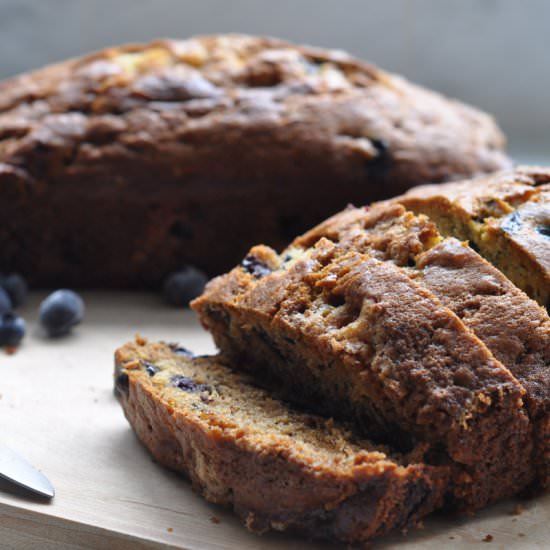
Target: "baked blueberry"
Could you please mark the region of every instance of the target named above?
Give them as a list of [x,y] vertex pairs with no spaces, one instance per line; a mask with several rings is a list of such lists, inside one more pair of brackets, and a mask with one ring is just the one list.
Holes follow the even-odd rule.
[[22,276],[16,273],[12,273],[12,274],[0,276],[0,285],[6,292],[9,296],[11,301],[12,306],[14,309],[25,302],[28,292],[28,288],[26,283]]
[[195,353],[188,349],[176,343],[170,343],[172,344],[168,344],[171,350],[177,355],[191,358],[196,357]]
[[172,385],[184,391],[192,393],[198,392],[207,391],[211,394],[212,388],[208,384],[198,383],[189,377],[182,375],[175,375],[171,377]]
[[19,316],[9,312],[0,316],[0,347],[16,347],[21,343],[26,331],[26,322]]
[[71,328],[81,322],[83,318],[85,308],[83,300],[78,294],[71,290],[62,289],[56,291],[51,294],[41,303],[39,313],[40,323],[48,335],[53,337],[57,336],[61,336],[70,332]]
[[149,376],[152,377],[157,373],[158,373],[160,369],[155,365],[151,363],[144,361],[143,364],[144,367]]
[[251,274],[256,278],[260,278],[264,276],[269,275],[272,271],[269,266],[255,256],[250,254],[245,257],[241,263],[241,265],[247,272]]
[[0,288],[0,315],[2,315],[11,311],[12,309],[12,302],[7,292],[1,287]]
[[188,306],[189,302],[201,294],[203,291],[208,279],[205,273],[196,268],[190,266],[172,274],[166,279],[164,286],[164,297],[167,303],[174,306]]

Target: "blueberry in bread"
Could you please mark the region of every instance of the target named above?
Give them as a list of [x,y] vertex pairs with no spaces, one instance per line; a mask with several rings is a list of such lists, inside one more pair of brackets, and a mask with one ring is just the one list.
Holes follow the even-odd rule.
[[248,376],[234,372],[218,357],[192,357],[167,344],[138,341],[116,350],[115,388],[126,416],[138,436],[159,463],[190,478],[195,490],[212,502],[233,507],[249,530],[260,533],[270,529],[296,531],[315,538],[326,538],[351,542],[364,541],[396,529],[404,530],[417,524],[421,517],[440,505],[448,477],[446,466],[430,466],[416,462],[413,456],[393,452],[388,448],[357,438],[347,427],[317,416],[300,412],[255,386]]
[[396,200],[412,211],[426,214],[436,223],[443,234],[450,235],[466,240],[515,284],[543,306],[550,310],[550,169],[525,167],[509,172],[505,172],[474,180],[447,184],[440,188],[433,185],[417,187]]
[[[76,286],[133,287],[160,286],[165,276],[187,263],[214,275],[232,266],[255,241],[282,248],[296,235],[349,202],[362,203],[395,195],[418,183],[441,181],[504,168],[510,164],[503,152],[503,137],[491,118],[481,112],[428,91],[341,52],[302,47],[275,39],[223,35],[111,48],[6,81],[0,87],[0,268],[22,272],[32,286]],[[230,227],[233,239],[219,238]]]
[[369,247],[350,246],[329,235],[297,242],[279,255],[266,246],[253,247],[245,264],[210,282],[204,294],[192,304],[204,326],[211,331],[219,348],[231,364],[251,371],[264,385],[282,384],[289,399],[305,402],[324,414],[349,418],[370,437],[406,450],[420,443],[427,445],[426,463],[448,465],[452,471],[448,497],[453,506],[470,511],[524,489],[534,479],[537,469],[533,455],[533,428],[522,401],[527,391],[465,323],[406,268],[381,258],[379,253]]
[[348,208],[294,241],[293,247],[304,248],[324,237],[347,249],[365,251],[382,260],[389,260],[406,269],[411,277],[422,284],[459,317],[486,345],[498,360],[506,366],[527,391],[524,400],[534,428],[536,479],[537,486],[547,487],[550,481],[550,318],[545,310],[518,288],[497,269],[464,243],[452,238],[442,238],[434,224],[423,215],[416,216],[396,203],[383,203],[369,208]]

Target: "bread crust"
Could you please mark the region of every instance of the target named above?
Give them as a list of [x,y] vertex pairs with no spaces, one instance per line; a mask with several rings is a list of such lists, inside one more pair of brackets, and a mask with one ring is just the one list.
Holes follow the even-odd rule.
[[416,216],[399,204],[400,199],[366,208],[348,208],[295,240],[293,246],[300,248],[310,246],[322,238],[327,238],[347,249],[366,251],[382,260],[391,261],[407,269],[409,275],[424,286],[459,317],[484,343],[522,385],[527,392],[524,398],[534,428],[535,452],[533,467],[537,469],[536,487],[547,487],[550,479],[548,462],[550,439],[550,317],[546,311],[512,283],[495,267],[485,260],[465,243],[451,237],[443,238],[438,232],[434,223],[423,215]]
[[238,366],[252,370],[266,385],[284,384],[291,399],[304,400],[324,413],[350,418],[370,436],[406,448],[420,442],[430,445],[425,461],[452,463],[454,471],[449,497],[457,508],[472,510],[524,489],[534,478],[532,427],[523,406],[524,388],[473,332],[427,288],[415,280],[407,270],[373,256],[372,252],[332,242],[330,234],[317,240],[305,235],[306,248],[294,245],[279,255],[264,246],[253,247],[247,262],[209,284],[204,294],[192,303],[206,329],[211,331],[219,348]]
[[[341,52],[298,46],[278,40],[237,35],[225,35],[115,47],[18,77],[0,84],[0,267],[22,272],[33,285],[125,286],[138,287],[157,285],[167,273],[189,262],[214,275],[232,266],[254,241],[281,247],[297,234],[349,202],[362,203],[395,195],[418,183],[451,179],[508,167],[503,137],[491,118],[481,112],[428,91]],[[219,239],[219,233],[231,226],[232,240]]]
[[[329,422],[307,414],[296,414],[262,390],[253,387],[245,376],[233,373],[216,357],[190,358],[175,354],[173,346],[140,340],[117,349],[115,379],[116,391],[127,418],[137,435],[159,463],[190,478],[194,489],[211,502],[232,507],[250,531],[262,533],[270,529],[295,531],[313,538],[324,538],[349,542],[362,542],[396,529],[403,530],[416,525],[422,517],[441,504],[448,473],[444,467],[436,468],[420,463],[406,463],[402,455],[392,456],[388,450],[368,442],[356,442],[347,431]],[[234,409],[248,405],[248,416],[232,415],[215,404],[223,400]],[[200,393],[191,389],[191,377],[208,383],[209,392]],[[281,417],[299,432],[293,438],[278,427]],[[170,382],[178,375],[186,375],[187,385],[182,391]],[[254,425],[271,421],[264,411],[267,402],[273,416],[272,424],[262,431]],[[239,398],[231,398],[230,390],[239,391]],[[320,444],[303,442],[318,437]],[[327,432],[335,439],[332,444]]]
[[543,306],[550,310],[550,170],[536,167],[520,167],[514,171],[501,172],[488,177],[447,184],[441,187],[430,185],[416,187],[395,200],[414,212],[426,214],[437,224],[441,232],[466,240],[503,273],[515,284]]

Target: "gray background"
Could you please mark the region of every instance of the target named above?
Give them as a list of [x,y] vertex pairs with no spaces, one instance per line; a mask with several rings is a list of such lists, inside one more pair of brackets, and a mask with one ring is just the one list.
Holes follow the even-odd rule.
[[142,41],[160,37],[185,37],[195,34],[222,32],[242,32],[273,35],[304,43],[344,49],[415,81],[479,106],[493,113],[509,137],[510,152],[520,161],[550,163],[550,1],[538,0],[202,0],[0,0],[0,78],[109,45],[130,41]]

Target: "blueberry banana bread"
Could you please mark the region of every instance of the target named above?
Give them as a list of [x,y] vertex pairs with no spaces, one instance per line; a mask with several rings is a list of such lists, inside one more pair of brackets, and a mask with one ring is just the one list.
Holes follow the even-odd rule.
[[[22,272],[32,285],[143,287],[157,285],[166,274],[189,262],[214,275],[228,269],[242,257],[253,241],[283,247],[297,234],[350,202],[363,203],[395,195],[418,183],[443,181],[504,168],[510,164],[503,152],[503,137],[489,116],[412,84],[340,52],[301,47],[280,40],[233,35],[115,47],[18,77],[0,85],[0,270]],[[218,235],[230,226],[234,238],[222,241]]]
[[440,505],[448,478],[448,469],[443,466],[430,466],[416,462],[413,456],[392,452],[388,448],[357,438],[346,427],[314,415],[299,412],[255,386],[246,375],[235,373],[217,357],[190,357],[188,351],[162,343],[149,343],[139,340],[116,351],[115,388],[127,418],[140,439],[158,462],[189,477],[195,490],[212,502],[233,507],[249,530],[259,533],[272,529],[298,531],[311,537],[335,539],[350,542],[365,541],[395,529],[403,530],[417,524],[421,517]]
[[550,319],[546,311],[512,283],[497,269],[464,243],[452,238],[442,238],[434,224],[423,215],[416,216],[396,203],[387,203],[368,208],[348,208],[294,241],[293,247],[306,248],[324,237],[348,249],[368,252],[379,259],[392,261],[408,270],[409,275],[429,289],[443,304],[454,312],[487,346],[497,359],[503,363],[527,391],[524,400],[534,428],[535,448],[534,464],[537,471],[536,486],[547,487],[550,482]]
[[524,167],[512,172],[505,172],[476,180],[447,184],[440,188],[433,185],[417,187],[396,200],[412,211],[426,214],[436,223],[443,234],[450,235],[466,240],[510,279],[516,285],[546,308],[550,309],[550,169]]
[[280,255],[265,246],[254,247],[239,268],[213,280],[193,305],[205,327],[211,331],[224,356],[234,365],[251,371],[266,386],[282,385],[288,398],[302,402],[324,414],[347,418],[370,437],[407,451],[420,443],[428,445],[425,461],[432,465],[448,464],[452,471],[448,497],[453,506],[470,511],[517,492],[531,483],[535,475],[532,426],[523,404],[525,389],[470,328],[406,268],[380,258],[378,252],[342,245],[324,236],[303,246],[294,245]]

